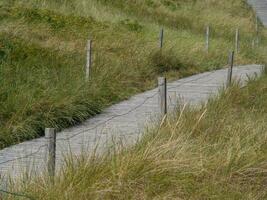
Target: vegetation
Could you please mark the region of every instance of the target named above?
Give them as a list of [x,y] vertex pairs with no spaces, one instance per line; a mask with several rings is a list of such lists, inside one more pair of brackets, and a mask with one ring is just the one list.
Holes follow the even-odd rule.
[[[142,91],[153,87],[157,76],[164,75],[171,79],[225,66],[229,49],[233,48],[233,39],[236,26],[241,29],[241,50],[236,59],[236,63],[264,63],[266,59],[265,36],[266,29],[260,32],[261,46],[252,50],[251,42],[255,35],[255,15],[243,0],[206,1],[134,0],[93,0],[89,1],[81,0],[8,0],[0,3],[0,125],[0,148],[5,146],[42,135],[44,127],[52,126],[60,129],[80,122],[100,112],[104,107]],[[181,105],[173,115],[165,118],[161,124],[149,129],[142,139],[134,146],[124,149],[117,143],[107,152],[102,155],[84,155],[78,159],[70,157],[52,182],[50,178],[28,176],[26,180],[12,184],[7,190],[36,199],[158,199],[266,199],[267,167],[267,75],[257,80],[251,80],[247,86],[240,89],[238,84],[221,91],[220,95],[209,100],[208,104],[196,109]],[[93,38],[94,54],[94,61],[89,82],[84,81],[85,49],[87,37]],[[212,28],[212,45],[209,53],[204,51],[204,29],[208,23]],[[164,48],[160,51],[158,47],[158,33],[161,26],[165,29]],[[7,194],[0,197],[6,199],[16,199],[16,196]]]
[[[225,65],[229,49],[233,47],[234,32],[236,27],[240,27],[242,38],[241,52],[237,58],[236,63],[261,63],[265,61],[264,53],[265,35],[264,30],[260,33],[262,40],[262,46],[256,49],[251,49],[251,41],[255,36],[255,15],[243,0],[205,1],[140,0],[132,1],[119,0],[115,1],[107,0],[6,0],[0,2],[0,130],[0,148],[42,135],[44,127],[54,127],[61,129],[80,122],[98,113],[107,106],[137,93],[153,87],[157,76],[163,74],[170,78],[176,78],[207,70],[215,69]],[[84,81],[85,51],[87,38],[93,38],[94,56],[90,82]],[[211,49],[209,55],[204,50],[204,31],[207,24],[211,25],[212,31]],[[165,38],[164,49],[159,54],[158,43],[158,34],[161,26],[165,27]]]
[[251,81],[248,86],[242,89],[237,85],[221,92],[219,96],[209,100],[207,106],[197,109],[181,106],[173,117],[167,117],[160,125],[148,131],[144,138],[134,147],[126,149],[119,146],[112,148],[110,152],[102,156],[92,156],[88,159],[87,154],[77,160],[72,158],[67,161],[65,166],[55,178],[54,184],[45,178],[37,178],[18,186],[14,185],[15,191],[20,191],[35,199],[82,199],[193,199],[267,199],[266,183],[267,177],[266,169],[267,165],[267,145],[266,141],[267,135],[267,77],[265,76],[258,80]]

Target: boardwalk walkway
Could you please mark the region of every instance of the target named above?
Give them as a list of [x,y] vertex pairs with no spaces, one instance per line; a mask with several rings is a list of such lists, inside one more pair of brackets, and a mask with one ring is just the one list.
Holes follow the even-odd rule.
[[[57,136],[57,165],[60,166],[63,159],[63,155],[71,151],[74,155],[78,155],[84,150],[91,152],[97,143],[99,149],[103,150],[112,139],[113,136],[119,138],[128,143],[136,141],[144,130],[147,124],[159,114],[158,97],[158,88],[137,95],[127,100],[107,108],[103,113],[96,116],[75,127],[60,132]],[[209,96],[217,93],[218,89],[224,85],[227,77],[227,69],[215,70],[217,71],[208,72],[181,79],[168,84],[168,100],[169,110],[173,109],[178,99],[183,99],[184,102],[189,102],[192,104],[197,104],[201,102],[205,102]],[[20,144],[9,147],[0,151],[0,171],[3,176],[10,175],[16,178],[26,170],[38,171],[44,169],[44,160],[46,152],[46,138],[40,138],[33,140],[24,142]],[[244,83],[248,79],[247,75],[252,76],[261,72],[263,66],[255,65],[234,67],[233,75]]]
[[265,27],[267,26],[267,0],[248,0],[249,4],[252,5],[252,6],[255,10],[258,16],[262,22]]

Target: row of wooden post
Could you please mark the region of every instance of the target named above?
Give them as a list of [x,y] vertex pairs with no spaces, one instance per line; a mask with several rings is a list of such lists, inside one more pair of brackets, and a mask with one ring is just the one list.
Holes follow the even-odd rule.
[[[56,133],[54,128],[46,128],[45,131],[45,137],[47,141],[47,157],[46,155],[47,169],[48,174],[50,177],[54,177],[56,168]],[[161,115],[164,116],[167,114],[167,81],[165,77],[159,77],[158,80],[158,89],[159,107]],[[231,51],[229,55],[229,66],[228,71],[227,82],[226,84],[228,88],[231,84],[233,71],[234,61],[234,51]]]
[[[50,177],[54,177],[56,168],[56,133],[54,128],[46,128],[45,131],[45,135],[47,142],[47,149],[48,147],[46,159],[47,165],[47,171]],[[163,116],[167,114],[167,81],[165,77],[159,77],[158,80],[159,98],[159,102],[160,112]],[[88,81],[90,77],[90,69],[92,65],[92,40],[88,40],[87,44],[86,63],[86,67],[85,71],[86,75],[86,80]],[[226,86],[228,87],[231,85],[232,81],[233,70],[234,62],[234,56],[235,52],[231,51],[229,55],[229,65]],[[240,36],[239,29],[236,29],[235,40],[235,50],[238,54],[240,46],[239,43]],[[210,41],[210,26],[207,26],[206,31],[206,43],[205,47],[207,52],[209,51]],[[164,36],[164,30],[162,27],[160,31],[159,42],[159,46],[161,50],[163,48]],[[256,23],[257,41],[256,41],[258,44],[258,18],[256,18],[257,22]]]
[[[163,116],[167,114],[167,81],[165,77],[159,77],[158,80],[159,99],[159,103],[160,111],[161,115]],[[232,50],[229,54],[228,69],[226,85],[227,88],[231,86],[232,82],[233,71],[234,61],[234,56],[235,52],[233,51]]]
[[[206,35],[205,48],[206,52],[209,52],[210,44],[210,30],[211,32],[210,26],[207,26],[206,31]],[[240,33],[239,28],[237,28],[235,34],[235,50],[238,54],[240,46],[240,44],[239,46],[240,40]],[[159,42],[159,46],[161,50],[163,48],[164,34],[164,30],[162,27],[160,31]]]
[[[235,49],[236,53],[238,53],[240,49],[240,32],[239,28],[237,28],[235,34]],[[206,31],[206,36],[205,49],[208,54],[210,47],[210,26],[207,26]]]
[[[86,81],[88,81],[90,77],[90,71],[92,64],[92,40],[88,40],[87,42],[86,61],[85,77]],[[210,33],[211,29],[210,26],[207,26],[206,29],[205,49],[205,50],[208,54],[210,47]],[[235,34],[235,52],[238,53],[239,53],[240,49],[240,32],[239,28],[237,28]],[[160,30],[159,41],[159,45],[160,51],[163,47],[164,41],[164,29],[162,28]],[[258,47],[259,39],[258,34],[259,30],[258,25],[258,18],[256,18],[256,44]],[[252,41],[252,45],[254,48],[255,44],[255,40]]]

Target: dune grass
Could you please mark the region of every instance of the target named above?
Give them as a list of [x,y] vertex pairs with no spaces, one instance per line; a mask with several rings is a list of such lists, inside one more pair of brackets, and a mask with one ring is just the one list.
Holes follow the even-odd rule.
[[[266,187],[267,175],[266,169],[267,165],[267,79],[266,75],[257,80],[251,80],[247,87],[241,89],[237,84],[221,92],[219,96],[210,99],[207,105],[197,109],[181,105],[172,117],[168,117],[159,125],[149,130],[137,145],[126,149],[116,145],[106,154],[99,156],[92,156],[84,155],[78,159],[69,159],[66,164],[55,178],[54,184],[44,177],[30,179],[22,184],[14,184],[13,190],[27,195],[35,199],[78,199],[162,199],[249,199],[267,199],[267,191]],[[3,196],[12,200],[15,196]]]
[[[83,0],[6,0],[0,2],[0,130],[0,148],[29,139],[41,136],[45,127],[54,127],[59,130],[80,122],[96,114],[109,105],[155,86],[157,76],[162,75],[172,79],[222,67],[226,64],[228,51],[233,48],[235,28],[239,27],[241,31],[241,52],[236,58],[236,63],[264,63],[266,58],[265,41],[265,30],[261,27],[261,45],[253,50],[250,43],[255,36],[255,17],[253,12],[243,0],[227,0],[216,2],[212,0],[200,1],[139,0],[135,1]],[[93,64],[90,81],[85,83],[84,76],[86,42],[88,38],[93,39]],[[204,50],[204,30],[208,23],[212,28],[211,48],[208,55]],[[165,31],[164,49],[159,53],[158,35],[160,27],[164,27]]]

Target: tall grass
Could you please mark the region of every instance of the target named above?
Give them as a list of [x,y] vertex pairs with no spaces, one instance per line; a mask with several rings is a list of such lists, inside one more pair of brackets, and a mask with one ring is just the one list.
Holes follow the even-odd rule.
[[237,84],[221,92],[219,96],[209,100],[208,104],[198,109],[194,109],[186,106],[179,107],[175,115],[165,119],[164,123],[149,130],[144,137],[136,146],[125,149],[118,146],[111,149],[110,153],[100,156],[84,156],[78,159],[70,159],[55,178],[54,184],[45,178],[32,179],[28,182],[20,185],[14,186],[13,190],[22,192],[36,199],[125,199],[247,199],[267,199],[266,183],[267,177],[266,167],[267,153],[267,121],[267,76],[258,80],[250,81],[247,87],[240,89]]
[[[256,49],[251,49],[251,41],[255,34],[255,26],[254,13],[242,0],[227,0],[216,2],[212,0],[202,1],[161,1],[157,0],[145,1],[119,1],[77,0],[73,1],[63,0],[54,1],[50,0],[7,0],[0,3],[0,128],[0,148],[42,135],[44,127],[55,127],[59,130],[80,122],[100,112],[104,108],[111,104],[127,98],[134,94],[153,87],[157,76],[164,75],[171,79],[218,68],[226,64],[228,51],[233,47],[234,30],[238,25],[241,30],[241,52],[236,59],[237,64],[265,62],[265,30],[261,31],[261,46]],[[86,84],[84,80],[85,50],[86,40],[90,37],[93,41],[93,64],[91,80]],[[204,50],[204,29],[207,24],[211,24],[212,30],[211,50],[208,55]],[[158,45],[158,35],[160,26],[165,26],[165,39],[163,52],[159,54]]]

